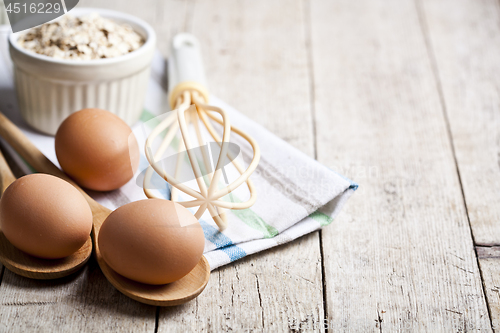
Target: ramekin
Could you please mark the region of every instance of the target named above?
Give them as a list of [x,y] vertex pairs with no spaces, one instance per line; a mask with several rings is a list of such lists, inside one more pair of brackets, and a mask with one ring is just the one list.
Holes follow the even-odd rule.
[[110,10],[91,8],[76,8],[70,11],[70,15],[81,16],[96,12],[103,17],[108,18],[120,23],[127,23],[139,34],[145,39],[145,43],[138,49],[125,55],[113,58],[99,59],[85,61],[56,59],[29,51],[18,45],[17,41],[24,32],[14,33],[9,36],[9,51],[14,64],[15,82],[20,111],[26,122],[39,131],[49,134],[54,135],[62,121],[72,113],[85,108],[99,108],[107,110],[119,116],[129,125],[134,124],[139,118],[141,114],[150,74],[150,67],[155,49],[156,41],[156,35],[152,27],[142,20],[130,15]]

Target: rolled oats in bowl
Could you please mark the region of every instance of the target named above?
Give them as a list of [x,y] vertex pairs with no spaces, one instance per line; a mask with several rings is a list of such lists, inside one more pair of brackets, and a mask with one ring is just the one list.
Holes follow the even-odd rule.
[[19,38],[18,42],[21,47],[30,51],[57,59],[88,60],[117,57],[131,52],[141,47],[144,43],[144,39],[127,24],[120,24],[110,19],[104,18],[97,13],[92,14],[79,17],[68,15],[63,16],[60,20],[44,24],[38,27],[33,28]]

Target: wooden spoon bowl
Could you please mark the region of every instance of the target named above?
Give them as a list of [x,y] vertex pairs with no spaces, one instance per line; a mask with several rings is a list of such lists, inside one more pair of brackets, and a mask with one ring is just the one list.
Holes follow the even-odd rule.
[[101,205],[94,200],[39,151],[19,129],[10,120],[0,113],[0,134],[35,170],[56,176],[67,181],[80,191],[87,201],[91,209],[93,216],[93,233],[94,249],[97,261],[103,273],[108,280],[114,287],[127,296],[137,301],[151,305],[168,306],[178,305],[186,302],[198,296],[204,289],[208,282],[210,274],[210,268],[206,260],[203,256],[193,270],[187,275],[181,279],[170,284],[157,286],[144,284],[133,281],[126,278],[113,271],[106,263],[100,253],[97,241],[100,229],[103,223],[112,211]]
[[210,268],[206,259],[203,255],[199,262],[191,272],[179,280],[165,285],[148,285],[131,280],[120,275],[110,268],[102,258],[97,260],[102,271],[111,284],[121,292],[127,296],[137,301],[151,305],[162,306],[172,306],[182,304],[191,300],[198,296],[205,288],[208,282],[210,273]]
[[0,261],[6,268],[15,273],[22,276],[34,279],[54,279],[63,277],[71,274],[79,270],[90,258],[92,251],[92,242],[90,236],[83,246],[77,251],[70,256],[59,259],[43,259],[31,256],[21,251],[12,245],[0,229]]
[[[0,229],[0,261],[6,268],[15,273],[22,276],[35,279],[54,279],[63,277],[71,274],[79,270],[90,258],[92,251],[92,241],[90,235],[84,245],[78,251],[67,257],[59,259],[42,259],[27,254],[14,247]],[[1,183],[0,194],[2,194],[9,185],[16,179],[9,167],[3,155],[0,152],[0,179]]]
[[101,254],[98,242],[100,229],[104,221],[112,211],[98,203],[88,196],[87,199],[93,213],[93,229],[94,249],[97,261],[103,273],[108,280],[114,287],[127,296],[142,303],[160,306],[172,306],[182,304],[195,298],[203,291],[208,282],[210,274],[210,268],[206,259],[203,255],[200,260],[193,270],[181,279],[165,285],[150,285],[137,282],[129,279],[115,272],[105,261]]

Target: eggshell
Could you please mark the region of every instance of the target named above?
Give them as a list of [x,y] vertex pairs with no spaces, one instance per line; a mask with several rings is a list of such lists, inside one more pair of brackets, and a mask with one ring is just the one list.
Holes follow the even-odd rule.
[[86,188],[98,191],[108,191],[116,189],[128,182],[133,176],[138,167],[140,157],[138,143],[129,126],[117,116],[110,112],[100,109],[84,109],[70,115],[60,126],[55,137],[55,148],[57,157],[62,169],[80,185]]
[[17,248],[27,253],[40,258],[53,259],[66,257],[77,251],[88,240],[92,227],[92,212],[86,200],[78,190],[67,182],[59,178],[45,174],[33,174],[19,178],[6,189],[0,201],[0,222],[2,231],[8,240]]
[[99,249],[106,263],[116,272],[132,280],[143,283],[156,285],[165,284],[178,280],[189,273],[199,261],[203,253],[205,239],[202,228],[196,218],[184,207],[171,201],[160,199],[147,199],[126,204],[110,214],[101,227],[98,238]]

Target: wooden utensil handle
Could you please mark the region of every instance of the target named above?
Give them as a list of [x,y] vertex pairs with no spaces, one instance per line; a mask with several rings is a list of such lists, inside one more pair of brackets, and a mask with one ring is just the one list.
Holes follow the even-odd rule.
[[53,175],[62,179],[70,183],[83,193],[87,199],[87,194],[63,172],[56,166],[44,155],[38,149],[24,134],[20,129],[7,118],[4,114],[0,112],[0,136],[4,138],[24,160],[28,162],[36,171]]
[[16,180],[16,178],[13,174],[9,166],[2,153],[0,151],[0,195],[3,195],[4,192],[7,187]]

